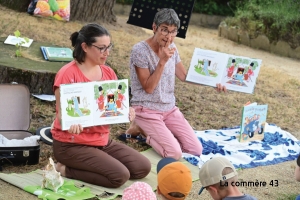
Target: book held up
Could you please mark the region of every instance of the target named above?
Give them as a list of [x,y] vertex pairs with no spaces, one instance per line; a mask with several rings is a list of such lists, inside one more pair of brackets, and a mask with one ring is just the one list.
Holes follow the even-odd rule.
[[253,94],[257,78],[261,67],[262,60],[228,54],[210,50],[206,50],[198,48],[195,48],[190,65],[186,79],[186,81],[194,83],[206,85],[216,87],[216,84],[220,83],[224,86],[229,90]]
[[129,122],[129,94],[128,79],[123,79],[119,80],[97,81],[82,83],[64,84],[60,85],[61,120],[62,130],[68,130],[72,124],[80,124],[84,127],[121,123],[125,123]]

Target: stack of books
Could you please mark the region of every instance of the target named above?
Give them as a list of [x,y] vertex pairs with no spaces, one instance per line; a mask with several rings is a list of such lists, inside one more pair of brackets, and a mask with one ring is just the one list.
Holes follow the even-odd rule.
[[40,48],[43,54],[45,60],[52,61],[63,61],[68,62],[73,60],[73,52],[70,48],[56,47],[49,47],[41,46]]

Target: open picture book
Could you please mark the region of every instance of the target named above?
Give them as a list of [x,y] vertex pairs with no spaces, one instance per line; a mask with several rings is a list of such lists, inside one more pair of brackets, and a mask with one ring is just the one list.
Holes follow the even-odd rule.
[[194,83],[206,85],[216,87],[216,83],[220,83],[230,90],[252,94],[254,90],[256,82],[261,66],[262,60],[228,54],[214,51],[195,48],[190,65],[186,79],[186,81]]
[[62,130],[68,130],[72,124],[80,124],[84,127],[88,127],[98,125],[103,125],[129,122],[129,94],[128,79],[122,79],[120,80],[98,81],[82,83],[62,84],[60,87],[61,118]]
[[17,37],[12,35],[9,35],[4,42],[4,44],[8,44],[13,45],[22,44],[19,46],[26,47],[30,47],[31,43],[32,45],[33,39],[29,39],[29,37],[27,42],[26,39],[21,37]]
[[243,107],[242,112],[241,126],[239,140],[241,142],[247,142],[256,140],[260,140],[264,139],[264,132],[266,124],[268,105],[259,105],[258,106],[256,102],[254,103],[248,103]]

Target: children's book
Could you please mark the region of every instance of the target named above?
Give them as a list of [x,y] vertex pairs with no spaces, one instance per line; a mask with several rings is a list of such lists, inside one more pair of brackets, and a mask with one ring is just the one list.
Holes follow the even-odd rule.
[[216,87],[216,83],[220,83],[225,86],[229,90],[247,93],[253,93],[258,75],[261,67],[262,60],[223,53],[210,50],[206,50],[198,48],[195,48],[190,65],[186,79],[186,81]]
[[20,46],[25,47],[30,47],[31,43],[32,45],[33,39],[29,39],[27,43],[24,38],[20,37],[16,37],[16,36],[9,35],[5,41],[4,40],[4,44],[8,44],[13,45],[20,44],[22,41],[22,45]]
[[267,118],[268,105],[257,105],[257,103],[248,103],[243,107],[242,112],[242,116],[240,134],[239,141],[242,142],[247,142],[255,140],[261,140],[264,138],[264,134],[265,128],[267,124],[266,120]]
[[72,124],[80,124],[84,127],[121,123],[125,123],[129,122],[129,94],[128,79],[122,79],[120,80],[96,81],[92,82],[80,83],[64,84],[60,85],[61,120],[62,130],[68,130]]
[[48,61],[48,58],[44,48],[46,47],[41,46],[40,48],[43,55],[44,59]]
[[45,60],[52,61],[72,61],[73,59],[73,52],[70,48],[56,47],[49,47],[41,46],[40,48],[43,54]]

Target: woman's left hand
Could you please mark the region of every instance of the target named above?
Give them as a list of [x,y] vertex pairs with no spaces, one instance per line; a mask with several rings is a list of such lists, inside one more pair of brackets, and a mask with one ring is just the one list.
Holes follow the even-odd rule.
[[134,120],[135,116],[135,111],[131,106],[129,109],[129,120],[132,121]]
[[226,92],[227,91],[226,86],[222,86],[219,82],[219,84],[217,84],[217,86],[216,90],[219,92],[223,91]]

